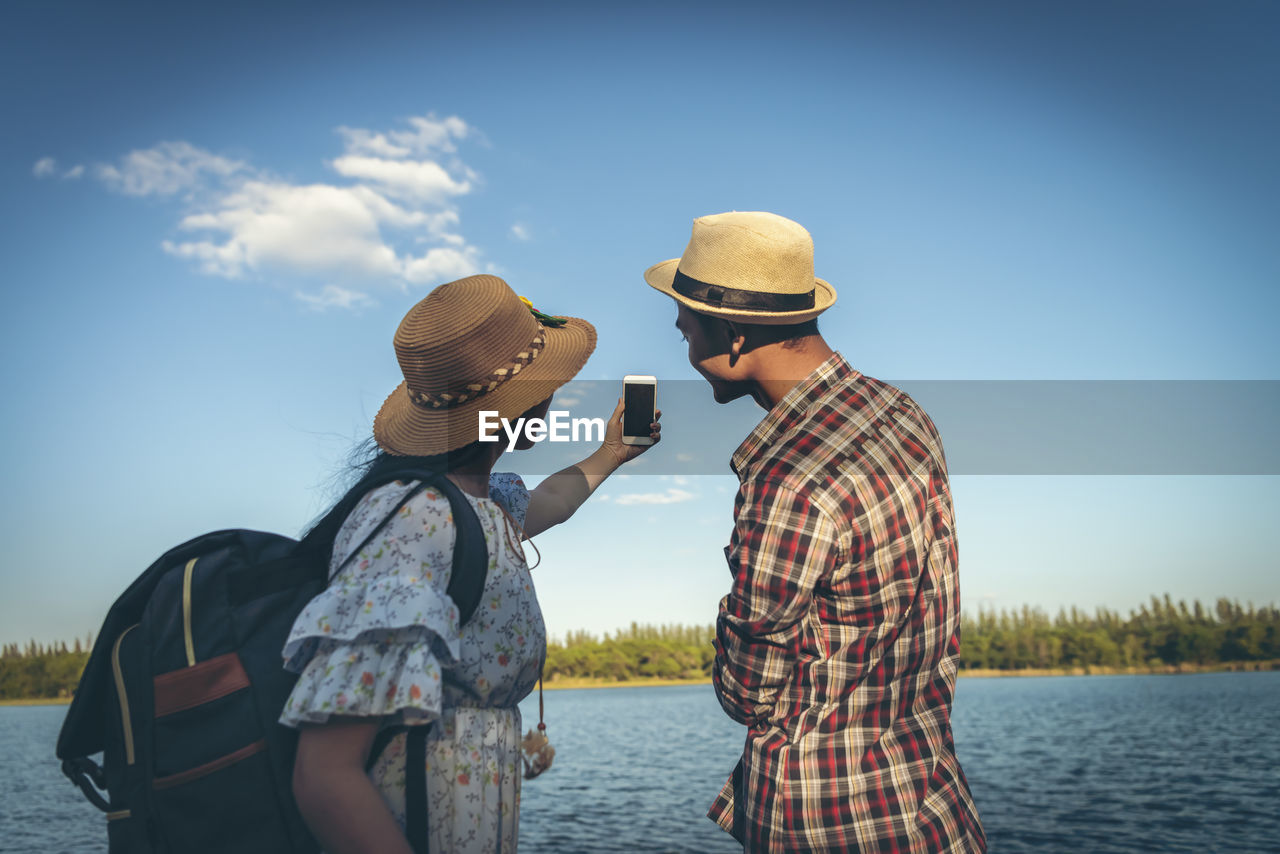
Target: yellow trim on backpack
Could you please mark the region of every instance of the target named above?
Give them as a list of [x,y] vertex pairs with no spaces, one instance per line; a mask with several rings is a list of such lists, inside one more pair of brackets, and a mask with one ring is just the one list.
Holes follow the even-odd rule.
[[192,605],[192,592],[193,570],[197,560],[193,558],[186,564],[183,583],[183,613],[185,646],[188,666],[194,666],[196,662],[193,640],[191,619]]
[[120,706],[126,758],[127,765],[134,765],[135,759],[134,744],[129,705],[119,658],[120,647],[125,635],[139,624],[134,624],[123,631],[117,638],[113,646],[112,655],[112,667]]
[[121,811],[109,812],[105,815],[108,822],[122,819],[131,818],[131,809],[119,810]]

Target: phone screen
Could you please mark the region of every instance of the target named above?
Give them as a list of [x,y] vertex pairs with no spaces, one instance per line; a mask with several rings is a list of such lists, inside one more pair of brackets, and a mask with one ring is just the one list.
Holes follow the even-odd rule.
[[655,385],[647,383],[625,383],[624,388],[624,403],[623,434],[629,436],[650,436],[650,425],[654,419]]

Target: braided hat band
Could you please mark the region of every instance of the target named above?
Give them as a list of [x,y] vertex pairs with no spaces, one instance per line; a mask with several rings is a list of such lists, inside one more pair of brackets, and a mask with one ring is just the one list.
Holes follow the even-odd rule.
[[522,369],[533,362],[546,344],[546,329],[539,324],[539,332],[526,349],[517,354],[508,365],[496,369],[483,380],[468,384],[463,392],[457,393],[444,392],[436,394],[408,389],[408,397],[414,405],[429,410],[441,410],[460,405],[491,392],[503,383],[519,374]]

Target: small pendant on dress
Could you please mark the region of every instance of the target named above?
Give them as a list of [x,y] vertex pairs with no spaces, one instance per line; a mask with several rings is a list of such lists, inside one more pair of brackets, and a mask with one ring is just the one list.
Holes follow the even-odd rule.
[[524,779],[531,779],[541,774],[550,767],[555,754],[555,750],[545,733],[545,724],[539,723],[537,730],[530,729],[523,739],[521,749],[523,754],[521,758],[524,766]]

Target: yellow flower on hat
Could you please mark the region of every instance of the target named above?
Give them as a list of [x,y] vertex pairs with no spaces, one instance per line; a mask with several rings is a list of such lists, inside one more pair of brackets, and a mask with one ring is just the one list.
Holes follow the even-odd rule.
[[532,314],[536,318],[545,326],[556,328],[564,326],[566,322],[565,318],[547,315],[536,309],[528,298],[523,296],[517,297],[527,306]]

